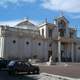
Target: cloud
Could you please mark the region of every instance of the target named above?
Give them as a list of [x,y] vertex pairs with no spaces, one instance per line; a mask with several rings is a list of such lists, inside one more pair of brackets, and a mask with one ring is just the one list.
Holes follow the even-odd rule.
[[6,8],[10,5],[8,4],[19,5],[25,3],[33,3],[37,0],[0,0],[0,6]]
[[14,20],[12,21],[0,21],[0,25],[8,25],[12,27],[16,25],[16,24],[20,22],[18,20]]
[[41,21],[35,20],[31,20],[29,21],[36,25],[39,25]]
[[[9,20],[11,21],[0,21],[0,25],[8,25],[12,27],[13,27],[19,23],[23,21],[24,20],[11,20],[13,21]],[[36,25],[38,25],[40,21],[36,20],[29,20],[30,22]]]
[[51,10],[61,10],[67,12],[80,12],[80,0],[43,0],[41,5],[45,8]]

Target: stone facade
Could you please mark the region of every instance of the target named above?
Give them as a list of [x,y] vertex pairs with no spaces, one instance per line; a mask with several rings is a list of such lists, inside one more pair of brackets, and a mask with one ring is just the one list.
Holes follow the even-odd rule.
[[70,61],[73,62],[80,61],[80,39],[78,38],[77,37],[76,33],[76,29],[72,28],[69,27],[69,21],[63,16],[60,17],[55,19],[54,22],[55,23],[51,23],[47,22],[47,21],[39,25],[37,25],[37,26],[30,22],[31,21],[25,20],[21,22],[15,26],[14,27],[6,26],[1,25],[0,28],[0,57],[7,58],[19,58],[23,59],[28,58],[34,58],[42,60],[48,61],[51,56],[52,56],[52,60],[56,62],[58,61],[60,62],[64,61],[62,62],[66,62]]

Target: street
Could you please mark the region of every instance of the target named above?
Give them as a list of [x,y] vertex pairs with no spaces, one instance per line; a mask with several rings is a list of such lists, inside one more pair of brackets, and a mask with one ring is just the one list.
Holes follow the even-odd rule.
[[0,80],[78,80],[80,79],[66,77],[62,76],[59,76],[46,73],[41,73],[37,75],[35,74],[36,75],[31,74],[33,75],[25,75],[27,74],[23,75],[24,74],[16,75],[10,75],[6,72],[8,71],[0,71]]
[[[52,65],[50,66],[41,64],[43,65],[40,65],[39,63],[40,70],[40,74],[31,74],[29,75],[25,74],[13,75],[9,75],[7,71],[3,70],[0,71],[0,80],[57,80],[55,79],[60,80],[66,80],[64,79],[69,80],[77,80],[78,79],[79,80],[80,78],[80,64],[76,64],[72,63],[74,64],[71,63],[67,65],[66,66],[62,64],[60,65]],[[71,79],[67,79],[64,77],[73,78]]]
[[74,79],[67,79],[63,77],[59,77],[53,76],[49,74],[45,73],[41,73],[38,75],[22,75],[24,74],[18,75],[10,75],[5,71],[0,71],[0,80],[76,80]]
[[44,65],[40,65],[40,72],[42,72],[43,74],[43,72],[55,75],[65,76],[73,78],[79,78],[80,80],[80,63],[62,63],[60,64],[48,66]]
[[0,71],[0,80],[37,80],[32,77],[30,77],[26,75],[15,75],[13,76],[9,75],[7,71]]

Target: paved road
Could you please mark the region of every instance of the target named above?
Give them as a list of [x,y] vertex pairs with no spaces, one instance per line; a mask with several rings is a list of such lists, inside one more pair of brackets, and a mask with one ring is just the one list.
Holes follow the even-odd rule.
[[[52,65],[52,66],[47,66],[47,65],[39,65],[40,66],[40,71],[41,73],[49,73],[49,74],[54,74],[55,75],[67,76],[67,77],[71,77],[71,78],[79,78],[80,79],[80,64],[69,64],[68,66],[66,65],[65,67],[64,65]],[[16,76],[11,76],[7,73],[7,71],[0,71],[0,80],[41,80],[40,78],[42,77],[45,78],[44,75],[41,74],[40,75],[31,75],[29,76],[29,75],[16,75]],[[49,79],[49,80],[53,80],[53,79]],[[46,79],[44,79],[44,80],[46,80]],[[48,78],[47,79],[48,80]],[[42,79],[43,80],[43,79]]]
[[44,72],[52,74],[57,75],[65,76],[75,78],[80,78],[80,64],[73,64],[71,63],[67,65],[66,64],[62,64],[49,66],[43,65],[40,66],[40,72]]
[[[12,76],[10,75],[5,71],[0,71],[0,80],[73,80],[77,80],[76,78],[74,79],[74,78],[62,77],[64,76],[60,77],[62,76],[57,76],[45,73],[41,73],[38,75],[16,75]],[[80,79],[78,79],[79,80],[80,80]]]
[[11,76],[6,72],[8,71],[0,71],[0,80],[36,80],[36,78],[27,76],[28,75],[21,75]]

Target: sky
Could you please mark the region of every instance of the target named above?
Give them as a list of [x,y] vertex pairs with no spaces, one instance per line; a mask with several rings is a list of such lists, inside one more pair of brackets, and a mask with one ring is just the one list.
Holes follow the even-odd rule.
[[73,27],[77,29],[77,34],[80,38],[80,0],[0,0],[0,24],[6,24],[13,25],[17,23],[19,21],[25,19],[23,18],[27,18],[29,19],[34,23],[36,24],[41,22],[45,21],[46,17],[49,22],[53,22],[53,21],[55,17],[59,17],[61,14],[62,12],[62,16],[63,15],[67,18],[69,22],[69,26],[72,27]]

